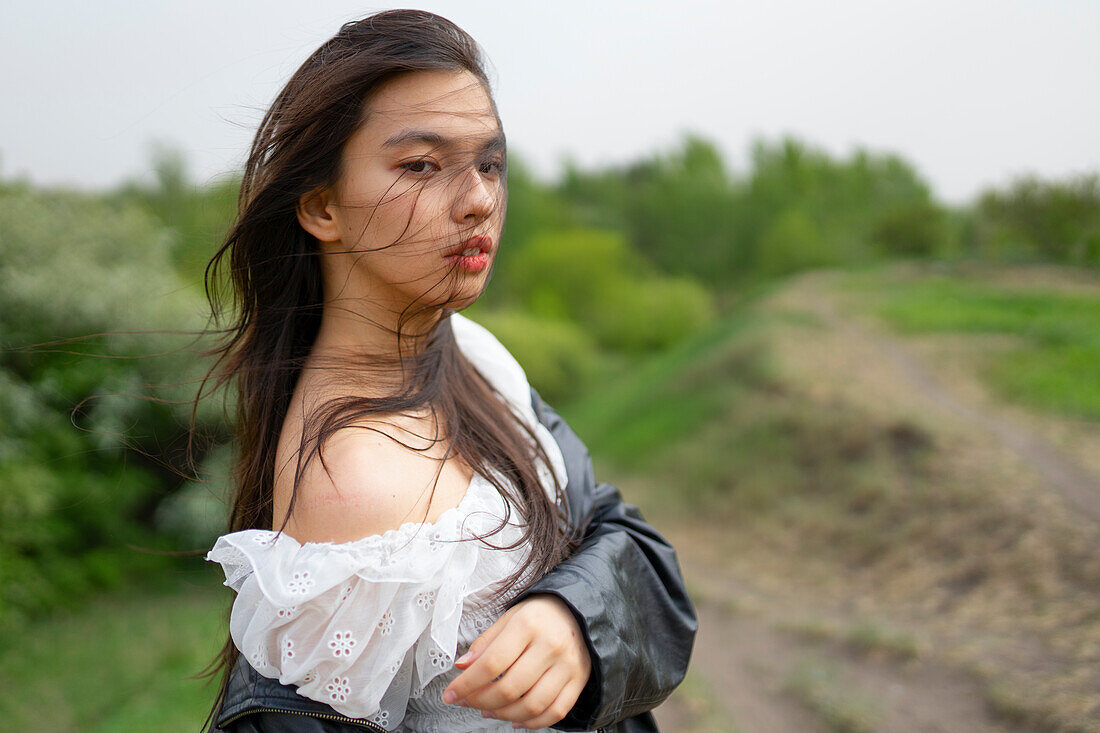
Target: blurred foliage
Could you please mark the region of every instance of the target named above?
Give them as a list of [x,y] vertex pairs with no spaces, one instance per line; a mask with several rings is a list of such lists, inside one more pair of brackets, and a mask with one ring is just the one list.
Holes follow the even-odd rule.
[[712,315],[711,295],[700,285],[687,277],[661,275],[648,265],[620,233],[608,230],[575,229],[567,231],[548,231],[534,236],[512,260],[504,277],[519,294],[517,305],[537,316],[568,321],[584,327],[601,347],[614,351],[635,353],[665,348],[705,324]]
[[5,680],[5,694],[0,697],[0,714],[7,730],[32,730],[41,733],[68,731],[99,733],[138,731],[145,733],[198,732],[217,690],[208,681],[192,678],[217,652],[225,636],[224,619],[227,589],[218,585],[212,564],[193,559],[191,566],[165,574],[153,583],[147,579],[89,600],[79,608],[33,624],[33,631],[11,639],[0,659],[0,679]]
[[163,566],[163,557],[136,552],[134,546],[167,549],[170,545],[153,524],[153,512],[160,499],[181,484],[186,470],[184,448],[197,363],[189,347],[203,326],[202,303],[196,288],[180,279],[171,257],[174,237],[136,205],[73,192],[35,191],[25,186],[6,186],[0,193],[0,433],[0,523],[6,530],[0,541],[0,626],[15,629],[28,613],[77,602],[86,591],[113,585],[129,570]]
[[1065,181],[1042,181],[1032,176],[1017,179],[1006,191],[988,190],[978,199],[975,215],[977,222],[973,245],[976,252],[990,259],[1005,260],[1041,260],[1093,266],[1100,265],[1100,174],[1077,176]]
[[473,317],[495,335],[522,365],[530,383],[535,385],[544,399],[553,402],[569,399],[588,386],[607,368],[590,335],[581,327],[566,319],[535,315],[513,308],[479,313]]
[[627,166],[588,173],[568,168],[560,189],[587,223],[623,229],[632,245],[664,272],[691,276],[711,286],[724,287],[816,266],[862,262],[873,257],[937,253],[946,244],[936,226],[941,208],[932,201],[930,190],[911,166],[896,155],[878,156],[859,149],[846,161],[836,161],[827,154],[789,137],[772,144],[758,139],[752,144],[750,170],[740,177],[727,171],[717,147],[698,136],[688,135],[678,150],[658,154]]
[[238,176],[221,176],[201,187],[191,182],[184,156],[181,152],[164,145],[155,145],[152,154],[153,184],[133,181],[123,185],[115,194],[115,199],[140,204],[173,234],[170,254],[184,280],[190,283],[201,283],[205,267],[216,249],[220,246],[236,214],[238,192],[240,181]]

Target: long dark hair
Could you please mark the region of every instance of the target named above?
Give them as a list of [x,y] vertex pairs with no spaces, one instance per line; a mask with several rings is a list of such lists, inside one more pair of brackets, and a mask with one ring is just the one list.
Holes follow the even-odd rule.
[[[208,385],[236,388],[236,492],[226,529],[274,529],[273,500],[276,450],[293,391],[319,330],[324,299],[318,242],[301,227],[295,212],[302,196],[339,180],[343,148],[362,123],[372,90],[406,71],[469,71],[490,93],[481,50],[468,34],[443,17],[422,11],[392,10],[347,23],[300,66],[266,113],[255,136],[243,174],[236,221],[206,270],[206,288],[222,338]],[[385,397],[345,394],[304,418],[290,508],[294,503],[305,462],[320,458],[325,439],[368,416],[426,410],[445,429],[448,445],[444,459],[456,456],[492,483],[517,509],[525,524],[522,541],[533,548],[524,566],[508,581],[523,583],[542,576],[567,554],[572,543],[565,522],[563,487],[554,481],[558,504],[552,503],[540,481],[538,463],[551,464],[531,430],[507,406],[458,349],[447,309],[432,328],[418,337],[412,355],[361,355],[373,372],[390,367],[399,369],[401,388]],[[220,708],[238,652],[230,636],[218,655],[199,676],[222,674],[221,687],[206,722]],[[398,338],[402,325],[434,307],[425,303],[415,312],[410,305],[399,315]],[[501,217],[507,188],[501,183]],[[228,305],[222,291],[232,294]]]

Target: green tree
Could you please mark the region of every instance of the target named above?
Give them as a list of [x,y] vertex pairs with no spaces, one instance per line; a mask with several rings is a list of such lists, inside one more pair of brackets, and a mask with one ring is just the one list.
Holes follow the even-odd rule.
[[978,200],[977,250],[1004,257],[1007,253],[1075,264],[1100,264],[1100,175],[1092,174],[1072,177],[1065,181],[1043,181],[1034,176],[1020,177],[1004,191],[992,189],[983,193]]

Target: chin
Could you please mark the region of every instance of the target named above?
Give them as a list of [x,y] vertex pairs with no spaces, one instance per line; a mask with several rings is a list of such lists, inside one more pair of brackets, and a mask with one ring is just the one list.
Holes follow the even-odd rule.
[[464,297],[455,297],[449,300],[444,308],[455,310],[460,310],[470,306],[478,300],[484,291],[483,287],[476,292]]
[[456,284],[446,293],[440,293],[436,298],[427,299],[422,296],[414,299],[411,303],[412,307],[417,310],[437,311],[448,310],[460,310],[470,306],[480,298],[485,289],[485,283],[481,283],[476,286],[472,283],[466,283],[461,285]]

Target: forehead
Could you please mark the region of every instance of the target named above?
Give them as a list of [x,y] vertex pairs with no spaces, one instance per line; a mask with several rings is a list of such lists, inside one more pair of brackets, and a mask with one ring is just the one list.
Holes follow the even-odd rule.
[[381,146],[388,142],[392,145],[400,137],[402,132],[413,128],[434,131],[445,137],[469,136],[484,137],[498,134],[500,127],[489,94],[482,83],[472,74],[466,71],[419,71],[400,75],[380,85],[366,105],[365,123],[359,132],[371,143]]

